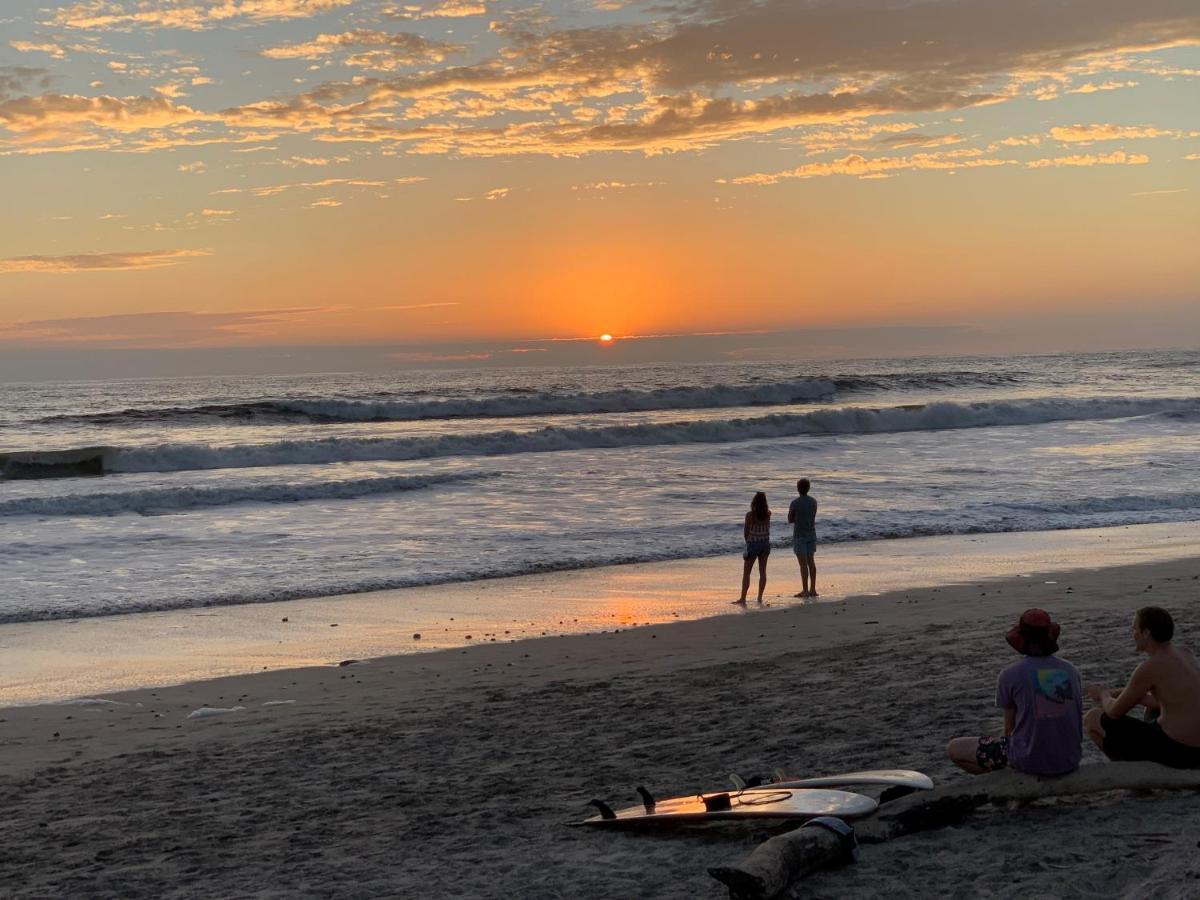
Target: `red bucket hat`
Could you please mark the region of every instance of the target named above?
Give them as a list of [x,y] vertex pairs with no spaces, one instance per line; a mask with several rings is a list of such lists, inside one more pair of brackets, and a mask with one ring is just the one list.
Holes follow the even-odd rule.
[[1061,630],[1060,624],[1054,622],[1048,613],[1042,609],[1032,608],[1024,612],[1015,626],[1008,631],[1006,638],[1009,645],[1016,651],[1028,656],[1030,642],[1038,644],[1038,648],[1048,655],[1058,651],[1058,640]]

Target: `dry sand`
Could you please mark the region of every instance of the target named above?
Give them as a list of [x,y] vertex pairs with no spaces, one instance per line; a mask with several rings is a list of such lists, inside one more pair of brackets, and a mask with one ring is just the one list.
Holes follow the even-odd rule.
[[[754,826],[648,836],[566,828],[592,797],[633,804],[638,783],[663,796],[723,786],[728,772],[832,772],[867,767],[914,767],[942,780],[965,779],[941,758],[948,737],[997,729],[992,689],[997,670],[1014,658],[1002,634],[1022,608],[1047,607],[1063,624],[1062,652],[1092,680],[1120,681],[1135,663],[1127,628],[1133,609],[1152,601],[1175,612],[1184,642],[1200,632],[1200,558],[902,591],[881,596],[645,627],[598,635],[577,635],[373,660],[363,665],[283,670],[109,696],[110,703],[0,710],[0,892],[7,896],[168,897],[221,896],[332,897],[692,898],[725,896],[704,868],[740,859],[762,834]],[[980,812],[967,825],[865,848],[858,865],[812,878],[799,896],[997,897],[1200,896],[1199,799],[1193,795],[1121,795]],[[191,720],[188,713],[205,706],[245,709]]]

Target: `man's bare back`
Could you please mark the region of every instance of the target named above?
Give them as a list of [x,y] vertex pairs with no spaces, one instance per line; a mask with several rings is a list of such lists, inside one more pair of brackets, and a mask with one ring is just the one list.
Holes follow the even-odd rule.
[[1146,680],[1149,685],[1148,689],[1161,708],[1159,723],[1168,737],[1193,747],[1200,747],[1200,665],[1190,650],[1169,645],[1141,663],[1131,679],[1131,685]]

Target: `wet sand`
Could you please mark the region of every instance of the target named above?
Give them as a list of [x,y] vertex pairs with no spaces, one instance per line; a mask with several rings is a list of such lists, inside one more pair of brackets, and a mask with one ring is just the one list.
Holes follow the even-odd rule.
[[[631,565],[283,602],[60,621],[0,624],[0,707],[281,669],[554,635],[591,633],[729,614],[742,576],[740,558],[731,557]],[[1172,559],[1189,555],[1200,543],[1200,523],[1174,523],[1054,532],[948,536],[823,545],[817,553],[823,602],[900,588],[978,581],[1046,571]],[[801,583],[795,559],[787,548],[777,548],[770,557],[767,602],[774,607],[793,605]]]
[[[778,766],[814,773],[883,766],[917,767],[940,781],[968,778],[942,760],[942,746],[951,735],[996,730],[1001,719],[992,706],[996,671],[1014,658],[1002,635],[1022,608],[1042,605],[1063,622],[1062,652],[1092,680],[1120,681],[1136,663],[1127,631],[1131,611],[1151,601],[1174,611],[1184,643],[1200,633],[1200,557],[1090,570],[1055,570],[735,615],[376,659],[362,665],[286,669],[110,695],[107,702],[0,710],[0,883],[10,896],[173,897],[723,897],[704,868],[741,858],[760,836],[754,827],[659,835],[599,833],[563,825],[585,815],[589,797],[633,804],[638,783],[663,796],[723,786],[728,772],[768,772]],[[857,866],[814,877],[803,896],[1194,896],[1200,877],[1194,825],[1200,804],[1196,795],[1111,795],[981,812],[963,826],[865,849]],[[189,719],[202,706],[244,709]]]

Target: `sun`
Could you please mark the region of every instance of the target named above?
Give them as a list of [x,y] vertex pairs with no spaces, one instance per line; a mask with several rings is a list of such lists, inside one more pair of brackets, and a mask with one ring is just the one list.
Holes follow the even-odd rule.
[[602,344],[609,345],[613,343],[615,338],[610,333],[605,333],[599,336],[599,340]]

